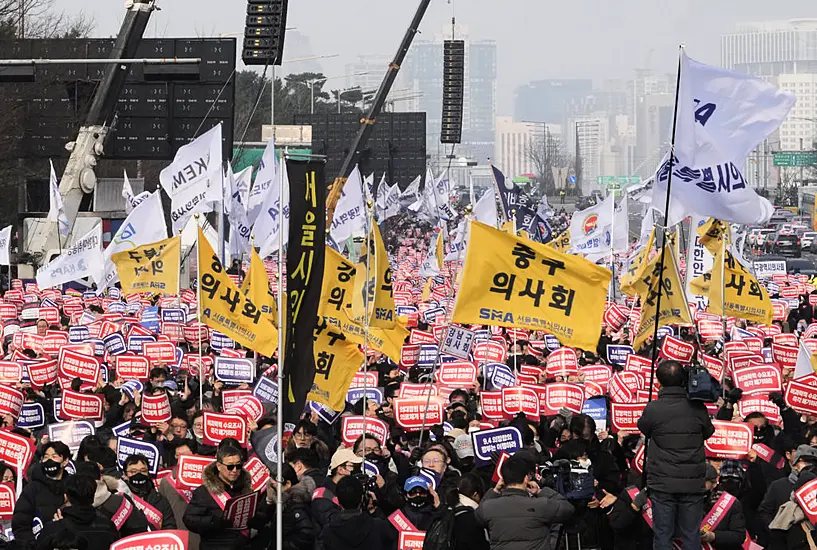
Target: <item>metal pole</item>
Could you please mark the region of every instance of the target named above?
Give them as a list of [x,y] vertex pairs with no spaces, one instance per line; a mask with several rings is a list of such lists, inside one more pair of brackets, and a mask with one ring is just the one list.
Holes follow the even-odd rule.
[[199,64],[203,60],[200,58],[126,58],[108,59],[100,58],[82,59],[75,58],[71,59],[4,59],[0,60],[0,66],[52,65],[97,64],[117,64],[121,63],[136,64]]
[[275,85],[276,75],[275,77],[276,70],[275,65],[272,65],[271,70],[272,85],[271,88],[271,116],[272,136],[274,140],[276,132],[275,123],[275,106]]
[[315,103],[314,94],[314,87],[315,81],[310,81],[310,89],[311,103],[310,114],[314,116],[314,101]]
[[[279,195],[282,206],[279,210],[278,247],[278,286],[277,290],[278,328],[278,387],[277,434],[278,447],[277,452],[277,468],[276,477],[278,481],[276,489],[276,548],[283,549],[282,496],[282,464],[284,459],[282,442],[283,434],[283,401],[288,395],[285,382],[284,373],[285,352],[284,345],[285,318],[284,314],[285,302],[283,298],[283,233],[284,229],[283,212],[284,187],[283,174],[285,166],[279,166],[278,175]],[[285,163],[288,157],[285,150],[280,163]]]

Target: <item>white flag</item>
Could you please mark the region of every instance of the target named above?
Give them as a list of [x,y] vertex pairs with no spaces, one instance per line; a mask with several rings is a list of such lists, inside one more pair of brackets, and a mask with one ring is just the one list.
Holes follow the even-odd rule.
[[133,192],[126,170],[124,172],[122,196],[125,200],[125,210],[126,214],[130,214],[133,209],[150,196],[150,192],[144,191],[134,197]]
[[191,142],[179,148],[173,161],[168,167],[161,171],[159,179],[162,187],[171,199],[171,217],[174,232],[181,231],[193,214],[212,211],[212,204],[222,201],[222,129],[220,123]]
[[629,235],[627,203],[625,198],[613,213],[615,197],[611,192],[606,199],[599,204],[574,214],[570,225],[572,252],[584,254],[591,261],[596,261],[610,255],[611,249],[617,252],[626,252],[628,248]]
[[341,196],[336,207],[331,225],[330,236],[335,243],[341,243],[352,237],[364,237],[366,233],[366,211],[363,192],[363,184],[357,165],[351,173],[341,192]]
[[256,223],[258,216],[270,190],[277,194],[278,180],[278,165],[275,153],[275,148],[274,139],[270,139],[262,155],[260,165],[256,175],[254,184],[245,203],[248,214],[248,221],[252,224]]
[[166,239],[168,236],[164,218],[160,192],[156,190],[130,213],[122,224],[109,245],[104,252],[104,274],[97,282],[97,292],[101,293],[109,286],[118,281],[118,275],[115,265],[110,258],[114,253]]
[[496,204],[496,195],[493,186],[488,188],[476,204],[473,211],[474,219],[479,222],[490,226],[496,228],[498,227],[498,218]]
[[264,258],[273,254],[278,248],[279,227],[280,223],[279,216],[283,211],[283,243],[285,247],[288,242],[290,207],[289,193],[290,185],[287,172],[286,163],[282,161],[280,168],[283,181],[283,200],[280,199],[279,185],[277,181],[268,189],[265,201],[259,211],[258,216],[253,227],[253,232],[255,243],[259,248],[259,257]]
[[817,373],[817,371],[812,362],[812,354],[801,340],[796,363],[794,375],[793,374],[794,379],[798,379]]
[[[748,186],[740,170],[748,154],[781,124],[795,103],[795,97],[760,79],[696,62],[682,53],[677,124],[675,139],[675,157],[672,161],[672,181],[671,202],[675,204],[667,221],[667,226],[677,222],[685,215],[694,213],[736,223],[753,224],[766,223],[773,213],[773,206]],[[663,213],[670,170],[670,159],[668,154],[657,171],[653,195],[653,206]]]
[[428,253],[425,259],[420,266],[418,273],[419,277],[423,278],[435,276],[440,274],[440,270],[436,253],[436,247],[437,235],[435,234],[432,238],[428,249]]
[[90,276],[96,283],[100,277],[103,266],[102,243],[102,225],[98,223],[85,235],[75,242],[72,246],[62,253],[47,265],[38,269],[36,280],[40,289],[51,288],[68,282],[77,281]]
[[225,192],[231,192],[228,197],[225,197],[225,203],[227,207],[227,214],[230,227],[230,251],[232,256],[238,256],[251,253],[250,235],[251,231],[250,225],[247,219],[246,209],[241,202],[241,196],[239,187],[237,182],[242,179],[246,180],[251,177],[252,171],[251,166],[237,174],[233,173],[231,168],[228,164]]
[[385,204],[386,196],[390,188],[386,183],[386,177],[384,173],[379,184],[377,188],[376,194],[376,198],[375,202],[376,210],[380,210],[384,209]]
[[65,211],[62,197],[59,189],[59,185],[53,163],[50,161],[50,181],[49,185],[50,197],[49,212],[47,218],[48,221],[57,222],[60,237],[64,237],[68,236],[70,229],[69,223]]
[[449,241],[445,246],[446,254],[443,261],[446,262],[463,260],[466,243],[467,220],[463,219],[459,223],[456,229],[454,238]]
[[403,203],[407,206],[414,203],[419,197],[420,189],[421,176],[417,176],[400,194],[401,203]]
[[10,225],[0,230],[0,265],[10,265],[10,247],[12,226]]
[[378,211],[379,215],[378,222],[382,222],[398,214],[400,210],[400,192],[399,187],[395,182],[387,192],[385,198],[383,208]]
[[433,197],[436,210],[440,219],[447,221],[453,220],[457,215],[457,213],[450,204],[450,182],[447,169],[434,181],[434,195]]

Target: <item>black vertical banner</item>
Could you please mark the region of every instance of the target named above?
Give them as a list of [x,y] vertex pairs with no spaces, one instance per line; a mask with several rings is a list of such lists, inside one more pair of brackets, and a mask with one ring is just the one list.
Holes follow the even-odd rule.
[[313,160],[305,161],[288,159],[287,166],[290,189],[290,204],[289,237],[286,263],[287,269],[287,314],[285,346],[285,370],[287,390],[281,393],[285,423],[297,423],[304,409],[307,394],[311,389],[315,373],[315,365],[313,351],[313,331],[318,322],[318,312],[325,258],[326,208],[326,189],[324,181],[325,162]]

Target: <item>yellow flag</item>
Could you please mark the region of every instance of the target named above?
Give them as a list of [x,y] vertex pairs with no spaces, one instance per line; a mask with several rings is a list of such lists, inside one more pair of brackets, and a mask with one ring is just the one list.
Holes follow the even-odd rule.
[[181,240],[180,235],[171,238],[116,253],[111,256],[117,270],[124,295],[143,292],[173,294],[179,294],[179,283]]
[[443,233],[441,229],[437,237],[436,241],[435,252],[436,257],[439,270],[443,268],[444,252],[444,246]]
[[571,247],[571,239],[569,230],[566,230],[558,236],[553,240],[549,242],[546,246],[550,247],[560,252],[566,253]]
[[546,331],[558,338],[563,345],[589,350],[595,349],[598,340],[611,272],[580,257],[561,253],[548,246],[516,237],[477,222],[472,222],[470,242],[467,251],[463,278],[451,322],[523,328]]
[[426,301],[429,300],[431,294],[433,282],[433,277],[428,277],[422,289],[421,298],[422,301]]
[[502,223],[500,229],[501,231],[509,234],[513,234],[514,232],[514,222],[511,220]]
[[767,291],[745,267],[723,246],[718,249],[714,260],[708,297],[709,301],[708,311],[716,315],[725,316],[731,316],[765,324],[770,324],[773,316],[773,308]]
[[[375,222],[369,235],[369,242],[366,248],[366,255],[356,266],[356,272],[353,298],[352,302],[354,318],[359,321],[365,319],[367,313],[365,309],[368,302],[369,327],[390,328],[394,327],[396,320],[392,281],[392,272],[378,226]],[[369,263],[368,270],[365,262]]]
[[710,270],[695,278],[689,283],[691,292],[698,296],[708,296],[709,294],[711,283],[712,271]]
[[219,331],[240,344],[270,358],[277,347],[278,332],[267,315],[262,315],[261,309],[248,298],[242,294],[226,273],[221,263],[200,228],[198,228],[198,283],[201,309],[200,316],[201,321],[208,326]]
[[[640,348],[649,336],[654,335],[657,317],[659,327],[671,324],[692,324],[682,282],[670,243],[666,243],[664,251],[665,260],[662,277],[660,261],[661,254],[656,255],[649,263],[639,282],[639,288],[644,289],[639,294],[641,301],[641,321],[633,340],[633,346],[636,350]],[[661,296],[660,311],[658,311],[658,293],[661,284]]]
[[251,254],[251,260],[248,272],[242,283],[241,292],[255,304],[261,308],[263,314],[270,317],[273,324],[277,326],[277,306],[275,298],[270,288],[270,284],[266,269],[262,260],[255,249],[253,248]]
[[698,227],[697,232],[699,236],[699,241],[713,256],[717,254],[721,247],[721,242],[727,235],[730,227],[724,222],[710,217],[706,222]]
[[346,396],[354,376],[364,361],[364,354],[359,350],[357,345],[348,340],[345,335],[322,318],[320,324],[314,328],[314,356],[316,369],[311,390],[307,396],[307,400],[319,402],[336,411],[343,411],[345,404]]
[[649,262],[649,256],[654,244],[655,230],[653,229],[650,233],[648,240],[645,246],[639,250],[631,260],[628,268],[620,277],[621,292],[633,298],[637,293],[637,289],[633,286],[642,276]]

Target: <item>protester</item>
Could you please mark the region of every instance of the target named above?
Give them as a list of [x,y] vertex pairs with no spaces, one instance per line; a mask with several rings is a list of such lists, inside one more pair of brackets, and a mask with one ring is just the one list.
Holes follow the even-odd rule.
[[663,361],[657,367],[656,376],[662,388],[656,401],[649,402],[638,420],[638,428],[648,439],[646,471],[649,494],[653,512],[654,550],[668,550],[672,548],[672,540],[678,535],[687,549],[700,547],[699,535],[700,525],[703,518],[703,498],[705,491],[705,462],[704,441],[713,435],[715,430],[703,403],[689,400],[685,388],[686,376],[682,365],[675,361]]
[[[282,468],[282,494],[283,498],[282,505],[283,510],[282,527],[284,550],[312,550],[314,546],[316,537],[316,529],[310,513],[310,496],[302,491],[292,489],[298,485],[298,478],[293,468],[288,464]],[[267,499],[267,503],[271,507],[275,505],[277,492],[273,490]]]
[[395,530],[385,520],[374,518],[364,510],[366,495],[363,485],[355,477],[346,476],[337,484],[337,499],[341,509],[323,529],[321,535],[324,550],[388,550],[394,547],[397,543]]
[[123,465],[124,477],[131,492],[132,499],[137,508],[143,512],[152,530],[171,529],[176,529],[176,520],[170,504],[156,489],[150,477],[148,460],[143,455],[129,455]]

